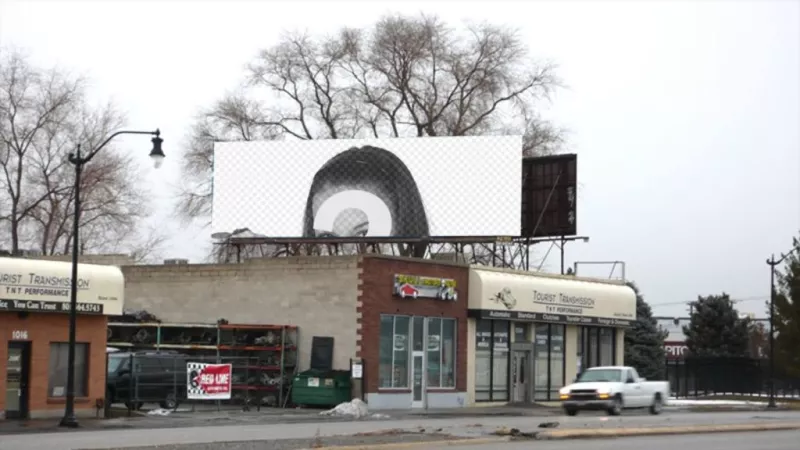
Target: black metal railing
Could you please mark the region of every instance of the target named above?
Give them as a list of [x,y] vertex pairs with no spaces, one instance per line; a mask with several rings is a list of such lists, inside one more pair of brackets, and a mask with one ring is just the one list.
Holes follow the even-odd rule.
[[[729,357],[688,357],[681,360],[667,360],[666,377],[670,384],[673,396],[685,398],[723,395],[749,397],[768,397],[770,376],[769,367],[769,360],[765,359],[743,357],[739,358]],[[775,395],[784,398],[796,398],[800,396],[800,378],[788,376],[780,371],[775,372]]]

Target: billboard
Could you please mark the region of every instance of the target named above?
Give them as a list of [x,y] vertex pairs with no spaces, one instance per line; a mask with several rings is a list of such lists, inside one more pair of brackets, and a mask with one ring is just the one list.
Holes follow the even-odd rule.
[[429,236],[518,236],[520,229],[520,206],[522,187],[520,178],[522,141],[520,136],[403,138],[351,140],[261,141],[219,142],[215,144],[212,213],[212,233],[230,233],[237,229],[247,228],[254,233],[276,238],[302,237],[307,238],[377,237],[414,238]]
[[573,236],[577,234],[577,154],[564,154],[542,157],[531,157],[523,159],[522,176],[522,228],[520,236],[529,237]]

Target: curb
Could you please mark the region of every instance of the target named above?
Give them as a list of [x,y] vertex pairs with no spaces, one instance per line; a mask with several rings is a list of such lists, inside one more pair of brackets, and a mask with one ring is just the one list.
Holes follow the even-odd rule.
[[437,440],[414,442],[406,442],[379,444],[372,444],[350,445],[339,446],[335,445],[301,449],[304,450],[364,450],[379,449],[383,450],[400,449],[405,449],[435,445],[440,447],[447,446],[455,446],[478,445],[501,443],[510,441],[511,437],[494,437],[490,438],[471,438],[451,440]]
[[536,440],[583,439],[640,436],[669,435],[738,432],[800,430],[800,422],[783,423],[716,425],[677,427],[639,428],[593,429],[559,430],[540,432],[536,434]]

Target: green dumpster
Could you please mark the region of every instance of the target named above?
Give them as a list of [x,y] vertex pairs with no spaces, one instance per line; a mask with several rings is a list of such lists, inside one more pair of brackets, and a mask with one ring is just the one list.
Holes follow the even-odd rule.
[[334,406],[351,400],[351,394],[350,371],[334,370],[327,371],[311,369],[296,375],[292,381],[291,394],[292,403],[296,405]]

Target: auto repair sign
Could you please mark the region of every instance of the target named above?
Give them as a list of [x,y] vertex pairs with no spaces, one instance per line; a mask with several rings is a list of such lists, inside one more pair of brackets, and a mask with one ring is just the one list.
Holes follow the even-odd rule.
[[212,364],[187,362],[187,399],[212,400],[230,399],[232,387],[232,368],[231,364]]

